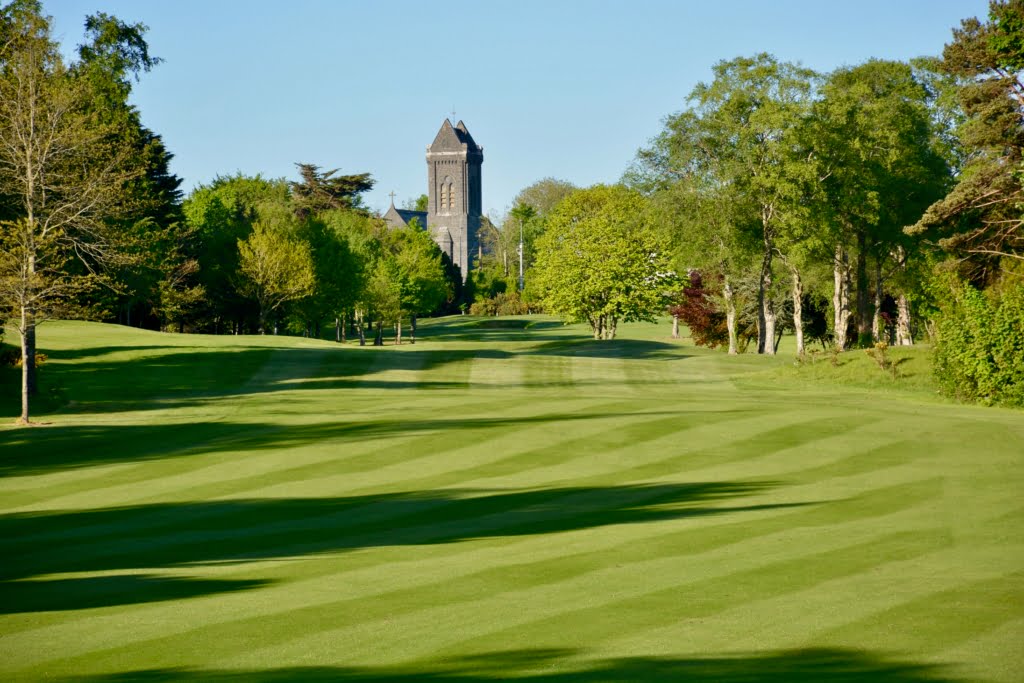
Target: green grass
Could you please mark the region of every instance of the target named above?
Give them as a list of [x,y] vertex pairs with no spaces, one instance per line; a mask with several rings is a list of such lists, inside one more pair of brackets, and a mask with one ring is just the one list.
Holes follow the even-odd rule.
[[[797,367],[791,358],[730,357],[667,339],[668,325],[626,325],[613,343],[592,342],[584,330],[543,318],[491,321],[460,317],[424,322],[416,345],[374,348],[292,338],[181,336],[86,323],[51,323],[40,328],[39,343],[51,360],[42,368],[39,428],[0,427],[0,680],[314,680],[463,682],[509,678],[540,683],[655,680],[728,681],[1020,681],[1024,658],[1024,412],[955,405],[935,397],[923,352],[910,351],[895,382],[860,352]],[[8,367],[2,373],[4,415],[17,415],[17,373]]]

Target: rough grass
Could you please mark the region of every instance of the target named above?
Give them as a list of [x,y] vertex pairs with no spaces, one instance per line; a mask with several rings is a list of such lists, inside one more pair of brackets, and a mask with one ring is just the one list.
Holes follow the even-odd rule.
[[[1024,412],[951,405],[935,398],[917,354],[905,363],[907,377],[894,383],[860,352],[796,368],[791,358],[730,357],[667,339],[668,325],[627,325],[614,343],[593,342],[584,330],[533,317],[529,325],[485,322],[467,316],[423,323],[417,345],[374,349],[292,338],[177,336],[85,323],[50,323],[40,329],[40,346],[51,358],[42,373],[46,427],[0,429],[0,679],[215,680],[483,681],[509,677],[532,682],[671,680],[716,681],[1016,681],[1024,667]],[[16,372],[4,370],[4,412],[17,414]]]

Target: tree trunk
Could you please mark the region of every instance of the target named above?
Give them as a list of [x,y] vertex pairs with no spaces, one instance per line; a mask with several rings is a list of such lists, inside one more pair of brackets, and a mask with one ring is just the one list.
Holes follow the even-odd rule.
[[766,319],[765,310],[766,296],[765,298],[766,285],[765,283],[766,277],[770,279],[770,265],[771,255],[770,252],[765,254],[762,264],[758,285],[757,302],[758,320],[757,318],[758,338],[758,342],[757,353],[764,354],[766,345],[765,342]]
[[847,333],[850,315],[850,270],[848,253],[841,244],[837,244],[834,261],[834,285],[833,298],[834,320],[833,326],[834,334],[834,341],[837,349],[841,351],[847,347]]
[[410,317],[410,343],[415,344],[416,335],[417,329],[417,317],[414,312]]
[[335,332],[336,342],[338,343],[342,342],[343,329],[344,331],[342,320],[340,316],[337,316],[335,322]]
[[896,335],[896,344],[900,346],[909,346],[913,345],[913,340],[911,330],[911,316],[909,302],[905,294],[901,293],[897,301],[898,313]]
[[365,331],[365,327],[363,323],[363,314],[361,310],[360,310],[357,316],[357,327],[360,347],[366,345]]
[[869,314],[870,301],[867,270],[866,237],[862,231],[857,238],[858,251],[856,265],[856,294],[857,312],[856,321],[858,337],[857,341],[858,345],[863,343],[871,332],[871,324]]
[[805,353],[804,338],[802,320],[802,297],[803,293],[801,276],[798,269],[791,266],[793,311],[793,320],[796,342],[796,353],[798,357],[803,357]]
[[874,312],[872,318],[872,338],[875,343],[883,341],[884,328],[882,316],[883,294],[883,284],[882,261],[879,257],[876,264],[875,277],[874,306]]
[[738,351],[737,318],[735,300],[735,294],[727,277],[724,282],[723,290],[726,306],[727,324],[729,339],[729,355],[736,355]]
[[402,322],[400,317],[396,323],[396,328],[395,345],[401,345],[402,335]]
[[672,326],[671,339],[679,339],[679,316],[674,314],[672,317]]
[[376,324],[376,332],[374,340],[374,346],[383,346],[383,320],[378,320]]
[[28,424],[30,419],[30,399],[35,393],[35,325],[31,314],[26,306],[21,306],[21,323],[20,327],[21,337],[22,372],[22,406],[21,415],[18,422]]

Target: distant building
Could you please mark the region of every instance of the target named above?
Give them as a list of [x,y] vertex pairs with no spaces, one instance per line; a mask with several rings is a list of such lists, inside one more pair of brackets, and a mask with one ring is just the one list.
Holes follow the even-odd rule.
[[463,281],[467,278],[478,250],[478,232],[481,223],[482,209],[481,168],[483,160],[483,147],[476,144],[462,121],[453,127],[446,118],[434,140],[425,152],[428,169],[428,212],[395,209],[393,202],[383,218],[393,227],[407,225],[415,217],[421,227],[428,230],[437,244],[461,270]]

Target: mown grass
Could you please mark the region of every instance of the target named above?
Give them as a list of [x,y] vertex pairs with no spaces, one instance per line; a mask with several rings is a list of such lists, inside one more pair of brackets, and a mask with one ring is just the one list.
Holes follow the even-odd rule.
[[[41,375],[40,428],[0,427],[0,673],[4,680],[247,680],[466,681],[511,678],[540,682],[667,680],[724,681],[1015,681],[1024,669],[1024,412],[954,405],[935,396],[922,351],[908,351],[895,381],[860,351],[797,366],[790,355],[733,358],[667,339],[668,325],[627,325],[614,343],[593,342],[583,329],[542,318],[491,321],[459,317],[423,323],[417,344],[375,349],[293,338],[179,336],[85,323],[53,323],[40,328],[40,345],[50,358]],[[17,414],[16,373],[5,370],[2,410]]]

